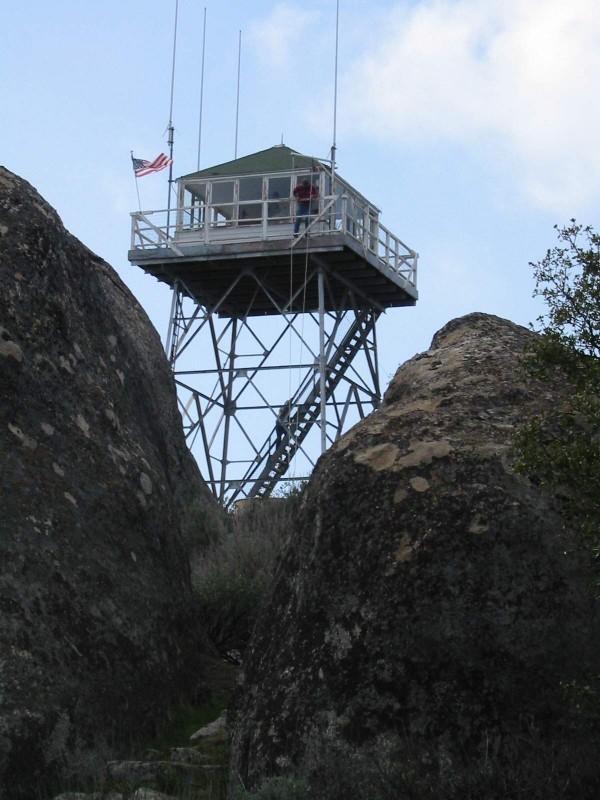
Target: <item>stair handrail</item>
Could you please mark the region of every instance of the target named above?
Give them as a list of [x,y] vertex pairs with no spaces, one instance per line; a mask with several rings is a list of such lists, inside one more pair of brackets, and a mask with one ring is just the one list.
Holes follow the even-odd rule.
[[[320,382],[314,382],[308,374],[302,384],[287,403],[289,408],[288,420],[297,420],[287,427],[287,437],[277,443],[277,424],[267,437],[253,462],[242,479],[236,482],[238,488],[231,501],[235,499],[241,486],[250,482],[257,471],[261,470],[248,495],[249,497],[262,496],[271,491],[278,478],[284,473],[292,458],[300,448],[318,416],[320,408]],[[375,323],[376,316],[368,309],[358,314],[326,366],[326,400],[329,400],[350,365],[360,343],[356,336],[366,323],[371,331]],[[335,371],[340,362],[346,362],[346,367],[340,371]],[[345,350],[355,340],[349,354]],[[308,396],[301,398],[308,388]]]

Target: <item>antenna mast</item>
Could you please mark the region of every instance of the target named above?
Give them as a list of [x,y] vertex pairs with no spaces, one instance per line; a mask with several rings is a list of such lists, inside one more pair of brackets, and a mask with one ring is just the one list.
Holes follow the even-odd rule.
[[201,169],[200,168],[202,133],[203,107],[204,74],[205,58],[206,21],[206,7],[204,7],[204,16],[203,33],[202,48],[201,71],[200,105],[199,114],[198,150],[197,161],[197,170]]
[[237,158],[238,142],[239,107],[240,93],[240,83],[241,61],[241,51],[242,33],[240,29],[239,34],[238,63],[237,90],[236,113],[235,140],[234,158]]
[[337,134],[337,104],[338,82],[338,60],[339,38],[339,0],[336,1],[336,22],[335,45],[334,87],[333,123],[333,141],[331,149],[332,188],[332,194],[335,179],[336,165],[336,158],[337,146],[336,142]]
[[175,16],[173,45],[172,68],[171,80],[170,103],[168,130],[168,136],[169,154],[171,161],[169,168],[168,192],[167,215],[167,236],[169,236],[170,215],[171,203],[171,190],[173,179],[173,151],[174,139],[173,112],[174,89],[177,35],[178,11],[179,0],[175,1]]

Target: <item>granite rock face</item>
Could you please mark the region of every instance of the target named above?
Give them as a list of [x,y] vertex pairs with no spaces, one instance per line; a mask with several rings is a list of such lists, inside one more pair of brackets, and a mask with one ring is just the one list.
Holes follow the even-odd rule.
[[297,769],[309,748],[318,750],[336,742],[362,747],[401,735],[414,743],[434,743],[446,753],[469,752],[485,740],[494,746],[532,722],[549,730],[563,714],[559,681],[577,676],[580,666],[593,660],[598,639],[598,614],[585,555],[576,552],[557,519],[556,499],[513,472],[509,445],[514,427],[541,409],[560,401],[560,386],[543,386],[517,372],[517,362],[532,333],[510,322],[478,313],[450,322],[434,338],[430,349],[402,365],[387,391],[382,407],[347,433],[320,460],[302,500],[299,523],[284,554],[267,607],[260,618],[244,665],[245,679],[228,713],[232,731],[232,777],[239,773],[246,786],[255,786],[266,776]]
[[181,539],[190,524],[188,509],[211,502],[184,441],[172,377],[158,337],[145,313],[114,271],[69,234],[52,208],[24,181],[0,167],[0,611],[0,798],[33,797],[32,787],[63,770],[85,772],[96,748],[158,722],[169,706],[191,690],[195,679],[195,661],[202,636],[192,614],[189,560]]

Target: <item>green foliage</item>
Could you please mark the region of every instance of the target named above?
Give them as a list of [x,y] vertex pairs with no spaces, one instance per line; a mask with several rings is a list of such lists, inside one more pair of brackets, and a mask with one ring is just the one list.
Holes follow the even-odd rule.
[[585,536],[596,552],[600,544],[598,526],[600,514],[600,236],[590,227],[583,227],[572,220],[571,225],[558,231],[559,246],[549,250],[543,260],[532,265],[536,282],[535,295],[544,299],[547,309],[537,320],[541,336],[534,342],[524,364],[529,374],[544,381],[560,381],[570,388],[570,396],[566,404],[524,426],[515,437],[516,468],[541,484],[558,490],[564,501],[565,518]]
[[[543,297],[548,311],[537,319],[544,334],[576,356],[588,356],[596,359],[600,358],[600,236],[590,227],[583,227],[572,220],[571,225],[563,229],[557,229],[559,242],[563,245],[547,251],[546,257],[540,262],[531,264],[536,282],[535,296]],[[576,369],[582,362],[576,361],[574,365]]]
[[243,650],[247,643],[259,609],[270,587],[277,559],[288,536],[299,504],[299,495],[294,492],[283,498],[250,501],[230,516],[227,528],[195,560],[192,571],[192,581],[200,615],[207,628],[209,636],[220,651]]
[[142,744],[138,749],[140,753],[147,749],[166,750],[172,747],[188,747],[190,743],[190,737],[200,728],[216,720],[227,705],[226,701],[221,699],[213,699],[205,705],[199,706],[183,705],[177,708],[171,716],[169,721],[160,731],[155,738]]
[[308,800],[309,794],[309,788],[306,781],[287,777],[274,777],[266,780],[256,792],[249,793],[240,788],[236,795],[236,800]]
[[185,512],[182,519],[181,534],[187,551],[192,559],[200,552],[222,536],[227,526],[227,514],[220,506],[209,497],[199,496],[195,494],[187,498],[184,504]]

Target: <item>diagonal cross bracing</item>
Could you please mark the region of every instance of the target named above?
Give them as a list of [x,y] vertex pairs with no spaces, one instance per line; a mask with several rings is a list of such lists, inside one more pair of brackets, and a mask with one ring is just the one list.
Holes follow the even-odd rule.
[[[227,506],[239,498],[268,496],[285,477],[309,474],[319,452],[318,437],[330,444],[348,424],[379,405],[379,393],[374,327],[380,312],[361,292],[355,292],[332,271],[327,271],[319,261],[310,262],[296,255],[296,274],[301,271],[304,279],[295,282],[293,296],[314,292],[314,285],[322,274],[326,308],[289,313],[290,303],[282,301],[280,292],[270,286],[268,271],[259,277],[251,269],[235,275],[235,286],[225,285],[221,297],[213,297],[209,308],[202,306],[182,284],[173,304],[172,337],[169,349],[187,438],[214,495]],[[243,287],[248,300],[243,313],[233,316],[220,311]],[[273,312],[268,316],[254,312],[257,297],[263,308],[267,297]]]
[[[319,417],[322,397],[318,381],[311,387],[302,387],[307,393],[301,391],[289,400],[290,412],[286,435],[278,440],[272,436],[265,441],[261,450],[261,464],[251,467],[244,477],[244,482],[253,484],[248,496],[255,497],[268,496],[288,469],[289,463]],[[375,325],[378,313],[368,310],[357,314],[353,323],[343,339],[335,349],[326,367],[326,401],[330,401],[359,349],[363,347]],[[373,405],[377,406],[378,396],[374,390],[371,399]],[[354,385],[351,391],[355,394],[359,387]],[[339,425],[343,424],[345,413],[343,418],[339,418]]]

